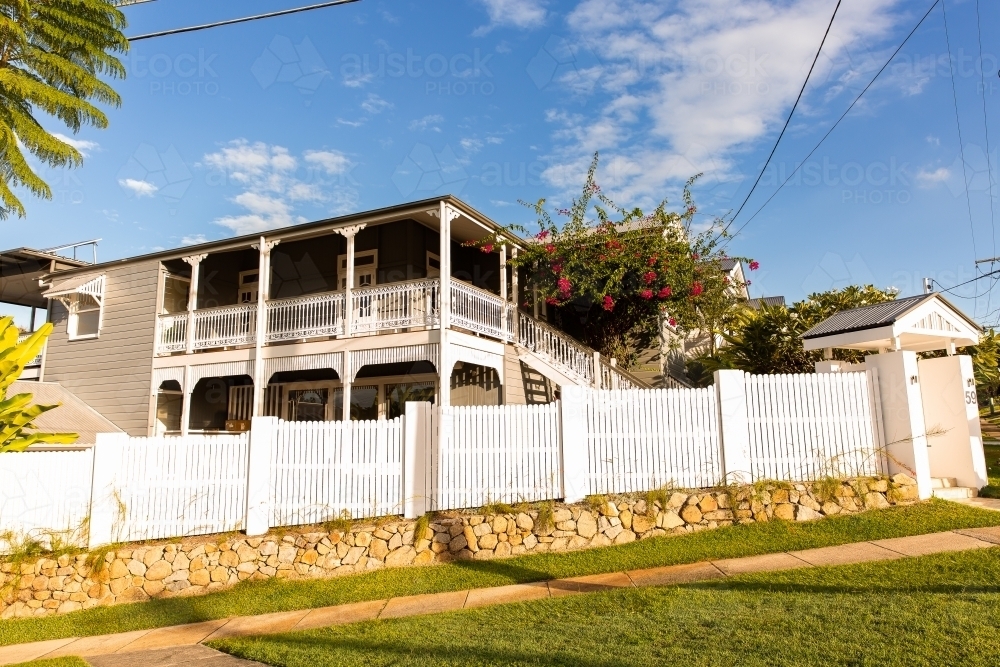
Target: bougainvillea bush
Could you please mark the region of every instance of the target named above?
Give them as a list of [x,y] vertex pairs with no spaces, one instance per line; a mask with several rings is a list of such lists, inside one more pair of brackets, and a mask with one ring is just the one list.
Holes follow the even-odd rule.
[[[692,331],[719,331],[744,285],[732,283],[720,263],[727,258],[720,245],[727,239],[720,219],[695,234],[693,223],[697,210],[690,190],[695,178],[685,184],[681,211],[668,211],[666,199],[649,214],[638,208],[626,209],[613,202],[594,181],[599,158],[595,154],[580,197],[574,198],[570,207],[550,213],[544,198],[529,206],[537,216],[538,232],[513,224],[507,229],[528,238],[527,244],[520,244],[516,256],[508,251],[508,261],[521,276],[520,306],[532,310],[534,295],[545,302],[550,319],[573,336],[627,367],[634,363],[638,352],[659,341],[661,322],[677,333],[676,341]],[[501,232],[473,244],[485,252],[495,252],[508,241]],[[750,268],[757,269],[757,262],[749,262]]]

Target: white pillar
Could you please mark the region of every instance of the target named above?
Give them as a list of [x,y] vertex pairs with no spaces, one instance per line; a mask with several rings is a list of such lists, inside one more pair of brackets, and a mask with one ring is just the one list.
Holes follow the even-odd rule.
[[187,436],[189,431],[190,414],[191,398],[193,390],[191,379],[191,366],[184,366],[184,372],[182,390],[181,433],[182,436]]
[[[519,306],[519,281],[517,268],[512,266],[511,279],[511,284],[512,300],[516,310]],[[518,255],[518,247],[512,247],[512,256],[515,260]]]
[[351,390],[354,372],[352,366],[351,353],[348,349],[343,352],[343,362],[342,367],[343,371],[342,384],[343,403],[342,408],[342,417],[343,421],[350,421]]
[[200,262],[207,257],[207,254],[201,254],[182,258],[183,260],[191,266],[191,279],[189,283],[189,292],[187,308],[188,316],[186,332],[186,346],[185,350],[187,354],[193,353],[195,330],[195,326],[194,313],[196,309],[200,272]]
[[252,416],[256,417],[261,415],[263,411],[264,386],[268,379],[264,374],[262,351],[266,336],[267,314],[266,307],[270,284],[270,258],[271,250],[281,241],[277,240],[269,242],[261,235],[259,243],[252,246],[259,250],[258,287],[258,294],[255,331],[255,344],[253,374],[253,403]]
[[352,292],[355,279],[355,238],[357,233],[366,227],[365,223],[341,228],[335,230],[347,239],[346,258],[346,268],[344,302],[344,337],[350,337],[353,333],[354,307],[352,301]]
[[916,353],[911,351],[897,351],[865,356],[865,368],[877,370],[886,453],[890,474],[903,473],[916,479],[920,499],[929,498],[932,494],[928,447]]
[[500,251],[500,272],[501,276],[500,285],[500,295],[502,300],[506,303],[508,300],[507,277],[507,252],[506,245],[502,245]]
[[599,352],[595,350],[593,353],[593,365],[594,369],[593,386],[596,389],[602,389],[602,376],[600,359],[601,359]]
[[450,406],[450,382],[452,363],[448,338],[452,302],[451,287],[451,274],[452,270],[450,234],[451,222],[458,215],[442,200],[439,204],[440,236],[440,244],[439,251],[441,268],[440,273],[441,304],[440,311],[440,353],[439,357],[441,366],[438,370],[440,379],[439,406]]
[[120,504],[115,496],[116,486],[115,473],[124,458],[124,450],[130,440],[125,433],[97,433],[93,452],[93,467],[91,483],[90,510],[88,545],[90,549],[118,542],[122,536],[118,533],[123,529]]
[[589,480],[589,455],[586,418],[586,402],[588,393],[582,386],[563,386],[560,402],[560,429],[563,478],[562,482],[564,503],[573,503],[582,501],[590,493]]
[[251,424],[247,465],[247,478],[245,532],[249,536],[266,534],[270,526],[270,472],[271,450],[274,431],[277,427],[278,417],[253,416]]
[[432,441],[434,435],[433,422],[433,406],[428,402],[406,402],[405,407],[403,469],[404,519],[414,519],[420,517],[432,508],[428,497],[427,474],[427,458],[433,452]]
[[729,483],[746,484],[752,482],[749,427],[747,408],[745,372],[737,370],[722,370],[714,372],[714,383],[716,388],[722,450],[722,470],[723,478],[719,483]]

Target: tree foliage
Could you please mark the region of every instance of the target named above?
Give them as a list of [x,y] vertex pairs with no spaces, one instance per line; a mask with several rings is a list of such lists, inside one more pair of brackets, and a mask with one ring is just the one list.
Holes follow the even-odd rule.
[[[712,371],[720,369],[737,369],[756,374],[797,373],[813,372],[816,361],[822,360],[822,351],[805,352],[801,336],[807,330],[838,312],[896,299],[898,292],[893,289],[879,289],[872,285],[847,287],[813,294],[789,307],[761,305],[757,310],[743,305],[735,312],[722,335],[725,344],[717,351],[696,359],[690,366],[689,377],[703,383],[710,383]],[[854,363],[863,361],[864,352],[855,350],[835,349],[833,358]]]
[[47,323],[23,342],[18,344],[19,331],[11,317],[2,317],[0,321],[0,453],[22,452],[33,444],[71,444],[79,437],[75,433],[50,433],[38,432],[35,428],[34,421],[38,416],[60,406],[32,404],[33,395],[27,392],[8,397],[7,392],[11,385],[21,374],[28,363],[38,355],[52,329],[52,323]]
[[121,31],[126,25],[125,16],[108,0],[0,0],[0,219],[13,213],[23,217],[26,211],[14,191],[22,186],[38,197],[51,198],[51,189],[28,163],[25,150],[48,167],[73,167],[82,163],[82,155],[76,148],[48,131],[38,118],[38,111],[55,117],[76,134],[85,124],[105,129],[109,119],[90,101],[118,106],[121,98],[101,77],[121,78],[125,75],[124,65],[112,54],[128,52],[128,41]]
[[[580,196],[573,199],[569,208],[556,210],[559,221],[550,214],[544,198],[533,204],[520,202],[534,211],[539,229],[519,249],[516,257],[508,251],[508,260],[525,280],[520,306],[530,309],[532,293],[545,301],[551,316],[563,330],[628,367],[635,359],[636,351],[650,347],[659,337],[662,318],[682,336],[707,324],[706,312],[716,313],[727,310],[735,303],[743,285],[731,284],[719,265],[726,257],[719,246],[726,237],[718,220],[699,233],[693,233],[692,224],[697,210],[691,192],[692,178],[684,188],[682,211],[668,211],[666,199],[648,214],[639,208],[625,209],[610,199],[594,180],[599,158],[595,154]],[[471,244],[490,254],[509,242],[508,234],[499,233]],[[527,236],[528,232],[522,225],[511,225],[508,230]]]

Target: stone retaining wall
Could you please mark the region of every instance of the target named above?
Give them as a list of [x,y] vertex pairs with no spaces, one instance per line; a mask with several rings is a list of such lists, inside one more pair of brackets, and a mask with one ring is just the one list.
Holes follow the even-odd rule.
[[775,520],[804,521],[916,501],[916,482],[903,474],[891,478],[863,479],[812,485],[770,483],[736,489],[652,494],[642,497],[590,498],[588,503],[570,506],[555,504],[540,517],[539,507],[498,514],[447,512],[433,517],[422,535],[415,535],[417,522],[394,519],[378,523],[357,523],[347,530],[273,533],[263,537],[225,536],[191,538],[152,545],[120,547],[106,553],[64,555],[27,562],[4,562],[2,568],[0,618],[39,616],[66,613],[88,608],[179,595],[195,595],[227,587],[247,579],[327,577],[382,568],[447,562],[456,559],[489,559],[552,551],[564,551],[620,544],[659,536],[683,534],[741,523]]

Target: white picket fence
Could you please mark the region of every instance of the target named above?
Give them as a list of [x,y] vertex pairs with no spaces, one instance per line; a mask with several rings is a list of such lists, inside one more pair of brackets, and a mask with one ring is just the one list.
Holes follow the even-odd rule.
[[559,427],[559,402],[546,405],[485,406],[441,408],[436,414],[440,436],[437,451],[428,449],[435,472],[429,495],[431,508],[440,510],[483,506],[493,502],[529,502],[560,497],[562,484]]
[[50,545],[55,541],[86,544],[87,537],[86,524],[91,502],[91,474],[93,463],[93,449],[67,450],[55,451],[30,451],[0,456],[0,553],[28,539]]
[[86,532],[88,516],[90,545],[241,530],[258,535],[273,526],[314,524],[347,514],[355,519],[401,513],[412,518],[428,511],[561,498],[573,503],[588,495],[638,492],[665,487],[695,488],[764,478],[806,482],[828,476],[876,475],[886,470],[876,372],[789,376],[751,376],[735,371],[722,371],[715,386],[707,389],[615,390],[563,387],[561,401],[542,406],[433,407],[428,403],[407,403],[405,416],[390,420],[358,422],[285,422],[273,417],[256,417],[248,434],[137,438],[121,434],[101,434],[94,449],[0,455],[0,541]]
[[349,422],[277,422],[271,449],[270,488],[271,525],[279,526],[317,523],[346,514],[352,518],[382,516],[401,512],[403,430],[401,417],[392,420]]
[[879,409],[875,371],[867,373],[827,373],[811,375],[746,375],[746,390],[752,478],[801,481],[832,477],[838,478],[879,474],[883,470],[884,446],[877,418]]
[[723,472],[715,389],[626,390],[601,391],[584,389],[578,393],[583,405],[581,417],[586,447],[586,494],[624,493],[649,490],[668,486],[694,488],[713,486],[722,482]]

